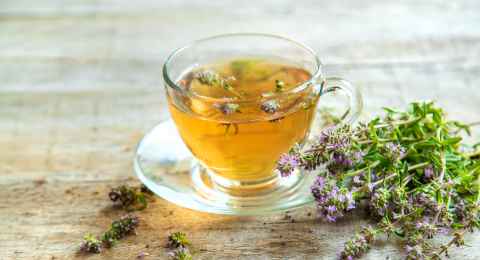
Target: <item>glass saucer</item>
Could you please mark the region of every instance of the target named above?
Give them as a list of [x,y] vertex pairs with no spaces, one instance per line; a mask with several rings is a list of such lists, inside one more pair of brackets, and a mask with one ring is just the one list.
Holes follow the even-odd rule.
[[193,157],[181,139],[174,124],[170,119],[159,124],[143,137],[137,148],[134,160],[134,168],[137,176],[149,189],[159,196],[179,206],[205,212],[232,215],[255,215],[280,212],[300,207],[313,202],[313,198],[310,192],[310,187],[314,180],[314,174],[293,173],[290,177],[283,178],[279,177],[275,179],[271,188],[264,192],[247,196],[235,196],[221,191],[213,186],[209,176],[203,168]]

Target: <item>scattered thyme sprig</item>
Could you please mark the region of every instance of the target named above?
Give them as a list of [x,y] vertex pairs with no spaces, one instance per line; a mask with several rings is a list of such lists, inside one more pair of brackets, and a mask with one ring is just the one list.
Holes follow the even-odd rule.
[[100,253],[104,247],[108,248],[113,246],[121,239],[130,234],[135,234],[135,231],[139,223],[139,219],[134,215],[124,215],[120,219],[113,221],[109,229],[105,232],[99,238],[91,234],[86,234],[80,246],[80,252],[89,253]]
[[[364,228],[346,243],[341,255],[342,260],[357,258],[368,251],[376,236],[382,233],[398,239],[404,243],[407,259],[438,259],[447,254],[449,246],[463,246],[463,234],[467,231],[472,231],[480,227],[480,194],[479,190],[480,178],[480,151],[478,147],[467,153],[462,151],[462,138],[459,134],[462,130],[469,134],[471,126],[460,122],[447,120],[443,111],[432,102],[411,103],[409,109],[403,112],[385,107],[386,116],[374,118],[367,124],[361,124],[355,128],[345,125],[325,129],[316,140],[303,149],[296,146],[287,154],[283,155],[278,162],[277,168],[284,177],[292,174],[296,169],[313,170],[322,165],[326,168],[320,172],[312,188],[312,193],[317,203],[321,218],[332,222],[343,216],[365,201],[370,214],[377,223],[374,227]],[[432,243],[432,238],[442,233],[450,233],[454,236],[449,243],[439,246]]]
[[170,257],[175,260],[191,260],[192,258],[191,254],[188,248],[191,245],[187,238],[186,234],[182,232],[173,232],[175,233],[171,233],[168,237],[167,247],[171,249],[172,249],[172,251],[168,253]]
[[126,185],[122,185],[116,188],[112,188],[108,195],[111,201],[119,205],[123,208],[128,211],[143,210],[148,206],[148,200],[153,198],[153,194],[147,187],[142,184],[140,187],[131,187]]
[[134,215],[125,215],[119,219],[112,222],[110,229],[105,232],[101,237],[102,244],[106,247],[111,247],[115,245],[119,240],[125,237],[130,234],[136,234],[135,231],[139,223],[139,218]]

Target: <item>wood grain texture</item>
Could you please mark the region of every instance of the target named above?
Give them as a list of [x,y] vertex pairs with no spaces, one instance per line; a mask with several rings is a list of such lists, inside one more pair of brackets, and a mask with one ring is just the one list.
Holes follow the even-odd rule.
[[[2,0],[0,7],[0,259],[84,259],[75,253],[85,232],[100,233],[122,212],[111,208],[106,196],[109,188],[124,183],[136,184],[131,165],[134,147],[145,132],[167,116],[160,74],[162,62],[171,50],[195,39],[220,33],[252,31],[286,35],[312,46],[320,55],[328,75],[340,75],[360,86],[365,97],[366,116],[379,111],[382,106],[403,106],[414,99],[436,99],[454,118],[478,122],[480,115],[480,2],[476,1],[360,1],[304,1],[300,4],[293,1],[219,1],[168,1],[48,0],[42,1]],[[315,221],[315,211],[312,206],[289,213],[295,220],[294,224],[282,214],[257,217],[229,217],[193,212],[158,199],[146,211],[139,213],[142,223],[137,236],[129,237],[113,249],[87,259],[134,259],[140,250],[150,253],[149,259],[166,259],[165,238],[169,232],[181,230],[189,234],[197,252],[197,259],[334,259],[345,241],[366,219],[358,214],[332,226]],[[363,259],[401,259],[401,245],[379,242]],[[452,259],[480,259],[480,236],[471,233],[467,238],[472,247],[451,252]]]

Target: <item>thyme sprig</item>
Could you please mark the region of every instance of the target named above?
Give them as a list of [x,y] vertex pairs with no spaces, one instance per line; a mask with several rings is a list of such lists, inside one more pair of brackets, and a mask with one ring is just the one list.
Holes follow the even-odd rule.
[[[461,131],[470,134],[470,129],[474,124],[467,124],[447,119],[444,112],[432,102],[418,102],[410,104],[408,110],[402,112],[386,107],[384,116],[375,118],[368,123],[353,127],[346,125],[326,128],[316,139],[305,148],[294,147],[278,161],[277,168],[283,176],[288,176],[300,168],[309,171],[319,168],[322,164],[325,170],[320,171],[311,189],[319,210],[320,217],[330,222],[336,221],[356,208],[364,201],[370,214],[375,222],[374,227],[365,227],[346,243],[341,255],[342,260],[357,258],[368,251],[373,241],[382,233],[400,240],[404,245],[407,259],[438,259],[447,254],[450,247],[464,245],[463,234],[467,231],[475,231],[480,225],[480,194],[479,190],[480,178],[480,147],[471,146],[473,150],[467,152],[463,151]],[[444,245],[435,245],[431,238],[444,233],[452,234],[452,240]]]
[[97,237],[91,234],[86,234],[80,246],[80,252],[89,253],[100,253],[102,250],[102,248],[108,248],[113,246],[121,239],[131,234],[135,234],[135,231],[139,224],[139,220],[137,216],[128,214],[123,216],[119,219],[112,222],[110,228],[99,237]]
[[131,187],[126,185],[122,185],[116,188],[112,188],[108,195],[111,201],[120,206],[127,211],[144,210],[148,205],[148,200],[153,198],[153,193],[147,187],[142,184],[141,186],[137,187]]

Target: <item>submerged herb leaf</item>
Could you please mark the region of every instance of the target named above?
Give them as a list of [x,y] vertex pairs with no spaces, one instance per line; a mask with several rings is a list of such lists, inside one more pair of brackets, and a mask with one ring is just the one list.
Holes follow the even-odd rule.
[[278,92],[282,92],[284,90],[285,86],[285,82],[281,80],[277,80],[279,79],[275,80],[275,91]]
[[230,115],[237,112],[240,112],[239,108],[241,107],[237,104],[233,103],[223,103],[221,104],[215,104],[214,106],[218,109],[224,114],[226,115]]
[[277,112],[277,111],[280,107],[278,101],[274,100],[269,100],[262,103],[261,108],[264,112],[269,113],[273,113]]

